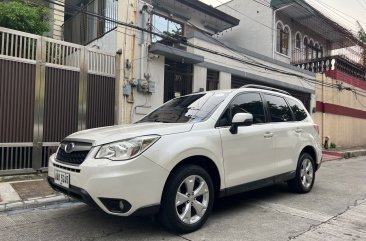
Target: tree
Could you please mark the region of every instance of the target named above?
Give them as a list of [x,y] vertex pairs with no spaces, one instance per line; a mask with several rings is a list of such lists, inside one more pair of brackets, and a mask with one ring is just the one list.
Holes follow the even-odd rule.
[[49,11],[46,7],[30,5],[30,4],[24,1],[19,0],[17,1],[0,1],[0,26],[17,30],[34,34],[41,35],[50,30],[49,21],[50,15]]

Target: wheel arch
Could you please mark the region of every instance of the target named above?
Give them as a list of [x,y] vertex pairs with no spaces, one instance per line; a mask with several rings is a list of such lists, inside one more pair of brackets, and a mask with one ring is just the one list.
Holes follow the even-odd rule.
[[306,153],[310,155],[313,159],[315,163],[314,162],[315,166],[315,170],[319,169],[318,168],[319,163],[318,165],[318,163],[317,156],[315,148],[309,145],[307,146],[305,146],[302,150],[300,154],[300,156],[304,153]]
[[175,171],[183,166],[188,165],[196,165],[201,167],[207,171],[211,178],[214,186],[214,190],[215,198],[219,196],[220,192],[221,182],[222,182],[219,170],[214,161],[208,157],[207,156],[199,155],[195,155],[193,156],[187,157],[182,160],[176,164],[170,172],[164,186],[163,193],[165,192],[168,183]]

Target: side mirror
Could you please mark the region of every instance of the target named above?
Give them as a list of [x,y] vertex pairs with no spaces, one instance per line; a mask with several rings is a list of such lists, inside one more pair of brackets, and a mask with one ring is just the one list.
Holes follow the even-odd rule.
[[232,120],[232,124],[229,130],[233,134],[237,134],[238,128],[238,126],[249,126],[253,124],[253,115],[249,113],[238,113],[236,114],[235,114]]

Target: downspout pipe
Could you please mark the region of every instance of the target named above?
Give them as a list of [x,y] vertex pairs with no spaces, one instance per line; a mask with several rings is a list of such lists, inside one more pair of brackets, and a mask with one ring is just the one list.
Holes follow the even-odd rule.
[[275,56],[276,42],[276,20],[277,12],[278,12],[295,4],[292,3],[287,5],[286,5],[274,10],[273,11],[273,18],[272,35],[272,46],[273,48],[272,55],[273,60]]

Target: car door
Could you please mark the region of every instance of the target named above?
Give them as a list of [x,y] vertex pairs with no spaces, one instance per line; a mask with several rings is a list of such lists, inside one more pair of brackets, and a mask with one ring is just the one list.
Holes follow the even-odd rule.
[[295,170],[293,167],[294,160],[297,147],[299,141],[296,123],[293,118],[291,110],[286,101],[284,97],[271,94],[264,94],[264,96],[268,110],[270,121],[273,127],[274,139],[273,137],[275,151],[273,156],[276,161],[276,165],[275,172],[276,175],[283,174]]
[[[235,97],[223,113],[218,122],[218,127],[220,131],[222,144],[225,174],[225,179],[227,188],[238,186],[240,188],[241,184],[249,183],[272,176],[275,167],[275,163],[273,159],[274,151],[273,134],[271,124],[267,123],[265,112],[261,95],[255,92],[247,92],[239,94]],[[233,134],[229,131],[232,117],[237,113],[246,113],[247,111],[253,115],[253,125],[249,126],[239,126],[237,134]]]

